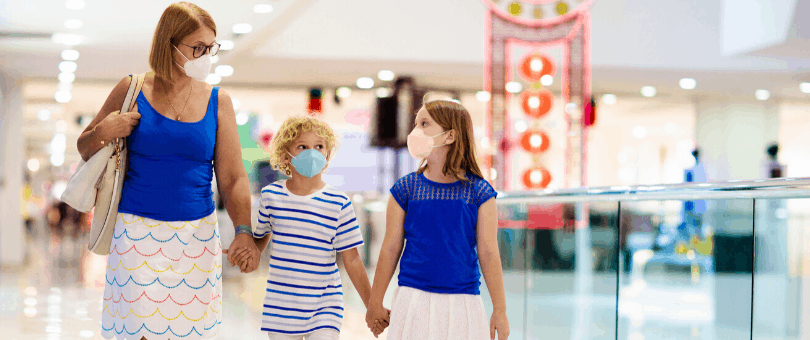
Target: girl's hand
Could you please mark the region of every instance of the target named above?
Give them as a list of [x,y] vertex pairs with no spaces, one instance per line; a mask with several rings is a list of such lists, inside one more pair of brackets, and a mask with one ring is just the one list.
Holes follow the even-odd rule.
[[376,337],[387,327],[390,322],[390,310],[384,308],[381,304],[375,305],[376,304],[371,304],[367,311],[366,318],[367,325],[372,331]]
[[498,340],[507,340],[509,335],[509,329],[510,331],[508,320],[505,311],[494,311],[491,317],[490,326],[490,339],[494,340],[496,335],[497,330]]
[[[372,329],[372,331],[375,337],[377,337],[389,326],[389,322],[385,320],[375,320],[374,322],[374,326]],[[390,319],[390,310],[386,309],[387,313],[389,316],[389,321]]]

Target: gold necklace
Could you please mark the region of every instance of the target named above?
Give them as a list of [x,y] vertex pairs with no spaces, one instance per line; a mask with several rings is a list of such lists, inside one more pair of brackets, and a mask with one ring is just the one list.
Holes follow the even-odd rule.
[[[161,89],[166,99],[170,104],[170,105],[176,116],[176,121],[179,121],[180,115],[177,111],[172,102],[169,98],[165,88],[165,85],[161,84]],[[186,101],[181,112],[185,112],[184,111],[188,104],[193,87],[193,82],[192,82],[189,88],[190,88],[188,96]]]

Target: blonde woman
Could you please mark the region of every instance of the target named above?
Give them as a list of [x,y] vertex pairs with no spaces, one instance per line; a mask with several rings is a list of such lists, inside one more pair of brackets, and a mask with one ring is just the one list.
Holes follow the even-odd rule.
[[149,61],[152,71],[147,73],[142,91],[137,95],[137,112],[110,114],[121,107],[131,78],[123,78],[111,92],[98,114],[78,139],[78,150],[85,161],[115,138],[127,137],[129,165],[122,191],[107,270],[102,316],[102,335],[108,339],[207,339],[215,337],[222,319],[222,253],[211,184],[215,172],[219,191],[229,215],[237,227],[237,234],[230,248],[244,250],[251,254],[241,269],[248,272],[258,265],[258,252],[252,239],[250,226],[250,195],[247,175],[243,167],[232,101],[227,93],[204,82],[211,68],[210,58],[217,53],[216,26],[209,13],[194,4],[182,2],[171,5],[163,12],[154,35]]

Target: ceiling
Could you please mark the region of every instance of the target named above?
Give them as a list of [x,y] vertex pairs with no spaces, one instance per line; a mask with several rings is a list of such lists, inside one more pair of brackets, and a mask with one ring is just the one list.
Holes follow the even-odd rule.
[[[218,40],[232,39],[237,43],[234,50],[221,52],[220,63],[234,66],[235,74],[222,80],[224,84],[351,85],[361,76],[374,76],[380,69],[390,69],[397,73],[414,75],[419,83],[472,90],[480,89],[483,83],[485,6],[478,0],[258,0],[231,2],[206,0],[194,2],[210,12],[218,26]],[[594,93],[615,92],[637,95],[643,85],[657,86],[660,95],[689,96],[697,94],[753,97],[754,90],[762,88],[770,90],[773,97],[804,99],[809,97],[799,91],[799,82],[810,81],[809,61],[793,54],[759,56],[755,53],[724,55],[724,17],[734,17],[723,0],[597,0],[592,7],[591,56]],[[53,33],[77,33],[87,38],[76,49],[81,53],[76,74],[78,80],[117,80],[127,74],[144,71],[154,29],[162,11],[172,1],[156,0],[111,3],[99,0],[87,0],[85,9],[71,10],[62,5],[64,1],[26,0],[5,0],[0,6],[0,66],[12,70],[27,78],[56,79],[61,52],[65,47],[45,38]],[[230,27],[243,21],[254,25],[251,33],[235,36]],[[699,84],[694,91],[680,90],[678,80],[684,77],[696,78]],[[260,2],[272,4],[276,10],[269,14],[253,14],[253,5]],[[85,25],[72,31],[63,28],[66,19],[81,19]],[[34,37],[14,38],[10,34]],[[777,0],[789,4],[796,0]]]

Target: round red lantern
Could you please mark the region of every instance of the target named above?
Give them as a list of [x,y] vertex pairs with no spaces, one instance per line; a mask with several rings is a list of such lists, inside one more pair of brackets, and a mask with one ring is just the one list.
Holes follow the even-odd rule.
[[540,81],[543,75],[554,75],[556,72],[556,67],[551,59],[547,56],[539,52],[534,52],[527,55],[520,63],[519,72],[522,78],[523,78],[527,81],[535,83]]
[[550,140],[547,134],[541,131],[537,130],[530,130],[523,133],[521,137],[520,143],[524,150],[533,153],[538,154],[547,151],[550,145]]
[[527,89],[521,93],[521,106],[526,114],[534,118],[540,118],[549,112],[552,107],[554,96],[550,91],[544,90]]
[[531,168],[525,171],[523,175],[523,182],[525,186],[529,189],[535,189],[546,188],[551,181],[551,176],[549,172],[544,168],[539,166],[537,167]]

